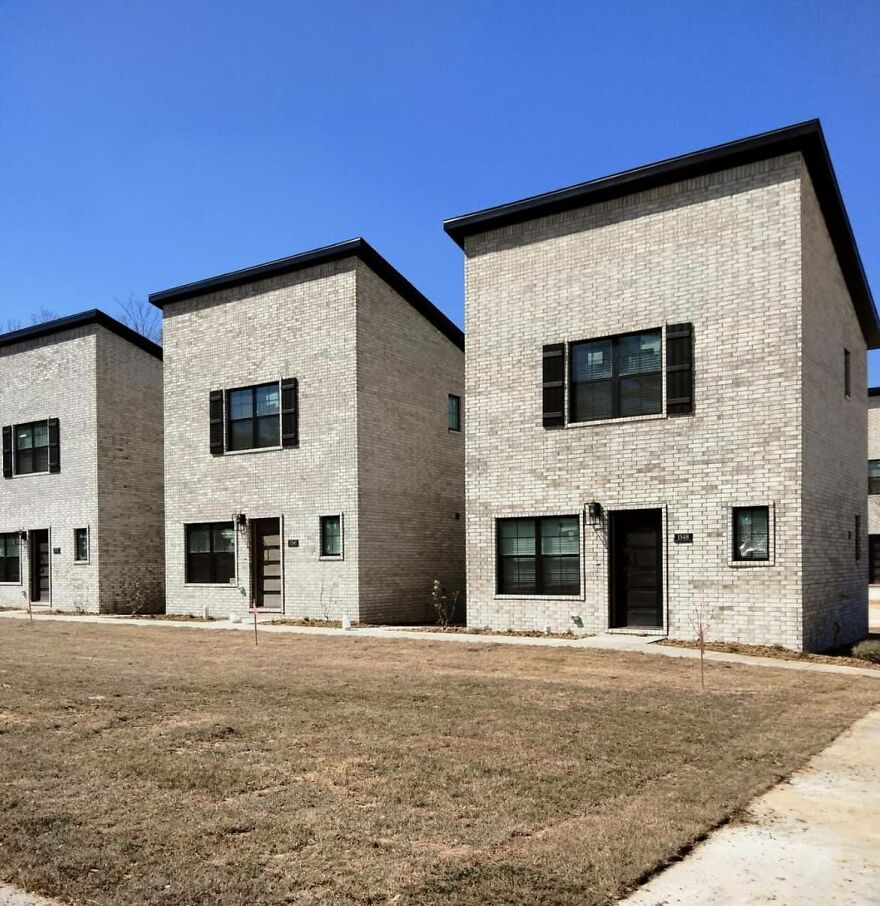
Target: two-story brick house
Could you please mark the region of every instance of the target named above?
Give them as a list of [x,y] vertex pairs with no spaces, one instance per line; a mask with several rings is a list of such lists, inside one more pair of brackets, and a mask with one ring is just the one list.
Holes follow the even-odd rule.
[[435,577],[452,589],[464,585],[464,449],[460,409],[464,379],[463,333],[361,238],[156,293],[149,298],[164,312],[167,612],[219,616],[245,615],[250,607],[300,618],[406,622],[425,619]]
[[466,253],[466,410],[468,623],[475,626],[522,629],[651,631],[691,640],[702,622],[710,638],[814,649],[861,638],[867,626],[866,508],[864,486],[866,439],[866,349],[880,345],[880,326],[819,124],[813,121],[447,221],[444,228]]
[[120,612],[161,610],[164,595],[162,430],[162,349],[101,311],[95,310],[0,335],[0,417],[3,445],[0,487],[0,606],[23,607],[28,602],[61,610]]

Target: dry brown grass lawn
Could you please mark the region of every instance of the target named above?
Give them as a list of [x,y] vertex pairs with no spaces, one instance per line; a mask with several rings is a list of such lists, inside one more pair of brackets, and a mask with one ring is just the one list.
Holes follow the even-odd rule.
[[698,663],[641,655],[551,649],[263,634],[256,650],[249,633],[3,620],[0,629],[0,877],[30,889],[84,903],[165,904],[362,903],[431,904],[604,904],[795,768],[880,700],[880,681],[708,663],[706,694],[699,693]]

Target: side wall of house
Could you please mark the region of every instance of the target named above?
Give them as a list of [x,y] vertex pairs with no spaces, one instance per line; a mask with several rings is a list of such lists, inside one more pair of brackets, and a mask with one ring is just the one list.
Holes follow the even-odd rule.
[[164,607],[164,538],[162,361],[104,328],[97,328],[97,402],[99,523],[96,542],[101,553],[100,608],[103,612],[161,612]]
[[[803,287],[804,310],[803,333],[803,439],[804,647],[815,650],[860,639],[867,633],[868,607],[868,576],[866,479],[867,441],[866,345],[809,176],[804,167],[802,187]],[[851,395],[846,397],[844,383],[844,350],[850,351]]]
[[[587,503],[597,501],[606,513],[621,509],[661,509],[664,529],[664,628],[675,638],[694,638],[698,619],[707,624],[710,638],[801,647],[801,317],[800,156],[796,153],[471,237],[466,243],[467,329],[466,401],[468,622],[501,628],[603,631],[609,626],[608,521],[593,526],[583,517]],[[695,413],[685,417],[653,417],[543,429],[541,408],[542,346],[657,328],[682,321],[694,324]],[[567,597],[510,597],[496,594],[496,519],[500,516],[578,515],[581,519],[581,594]],[[770,564],[732,563],[731,506],[769,505],[773,527]],[[673,544],[674,533],[692,533],[692,544]]]
[[[50,553],[51,600],[40,602],[62,610],[98,610],[98,579],[101,551],[94,543],[87,563],[74,562],[74,529],[85,528],[94,533],[98,526],[98,484],[95,447],[97,430],[96,401],[96,327],[88,326],[21,343],[0,349],[0,423],[11,426],[52,418],[59,418],[60,471],[56,473],[22,475],[0,480],[0,533],[49,529]],[[25,606],[30,566],[23,546],[20,583],[0,584],[0,606]]]
[[[230,522],[235,514],[245,514],[248,519],[280,519],[285,614],[294,617],[358,619],[357,407],[355,322],[356,314],[354,259],[346,260],[171,304],[165,309],[165,449],[166,595],[168,612],[215,616],[246,615],[253,595],[249,529],[236,531],[237,580],[225,586],[186,584],[185,527],[188,523]],[[212,455],[210,450],[209,392],[283,380],[299,379],[299,447]],[[342,515],[344,530],[344,557],[340,560],[325,560],[319,555],[319,516]]]
[[451,591],[464,591],[464,433],[448,430],[448,395],[464,396],[464,353],[369,268],[358,263],[358,408],[360,531],[360,580],[362,619],[371,622],[414,622],[432,619],[431,588],[437,578]]

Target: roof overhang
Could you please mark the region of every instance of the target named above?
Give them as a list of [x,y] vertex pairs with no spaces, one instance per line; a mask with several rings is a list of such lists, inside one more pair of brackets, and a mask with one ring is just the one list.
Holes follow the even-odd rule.
[[161,361],[163,354],[162,347],[98,309],[93,309],[87,311],[41,323],[0,335],[0,347],[5,347],[20,343],[87,326],[100,325]]
[[809,121],[611,175],[569,187],[453,218],[444,221],[444,229],[462,249],[467,237],[543,217],[564,212],[715,172],[795,152],[803,154],[848,288],[869,349],[880,347],[880,327],[871,292],[829,155],[820,122],[815,119]]
[[150,294],[149,301],[163,310],[168,305],[223,290],[237,287],[355,256],[369,267],[445,336],[459,348],[464,350],[464,334],[460,329],[363,238],[353,239],[179,286]]

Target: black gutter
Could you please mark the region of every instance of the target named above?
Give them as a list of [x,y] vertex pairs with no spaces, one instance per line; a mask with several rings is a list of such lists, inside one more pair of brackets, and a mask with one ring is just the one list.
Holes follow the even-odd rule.
[[76,314],[52,320],[0,335],[0,348],[86,326],[100,325],[161,361],[163,357],[162,348],[137,332],[98,309],[93,309]]
[[461,248],[468,236],[568,211],[700,176],[799,151],[805,160],[848,288],[869,348],[880,348],[880,324],[854,236],[835,175],[819,119],[809,121],[632,169],[569,187],[453,218],[444,221],[444,229]]
[[350,240],[190,283],[150,294],[148,301],[162,309],[169,304],[248,284],[351,257],[358,257],[445,336],[459,348],[464,350],[464,333],[363,238],[358,237]]

